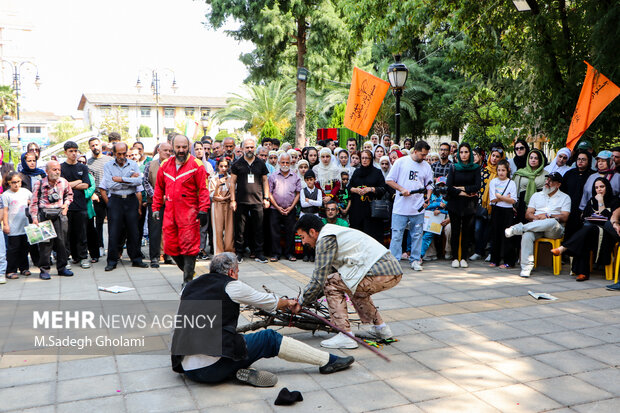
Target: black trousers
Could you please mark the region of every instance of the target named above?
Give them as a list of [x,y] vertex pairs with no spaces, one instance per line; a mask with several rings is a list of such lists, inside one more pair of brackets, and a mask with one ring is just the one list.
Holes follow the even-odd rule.
[[99,236],[96,227],[96,217],[87,219],[87,224],[86,232],[87,236],[87,245],[90,256],[93,259],[100,259],[100,249]]
[[372,218],[371,216],[355,216],[352,214],[350,214],[350,227],[359,230],[370,236],[383,245],[384,243],[384,229],[385,223],[383,219]]
[[68,228],[67,238],[65,242],[69,256],[69,253],[74,261],[80,261],[88,258],[87,239],[87,228],[88,215],[86,210],[81,211],[77,210],[69,210],[67,214]]
[[449,214],[451,226],[451,238],[450,242],[452,250],[453,257],[458,258],[459,240],[462,232],[462,239],[460,244],[461,248],[461,259],[467,259],[469,256],[470,249],[473,245],[474,224],[475,214],[461,216],[457,213],[450,212]]
[[576,274],[582,274],[588,276],[590,275],[590,252],[596,252],[598,247],[599,227],[593,224],[586,223],[569,238],[565,240],[562,244],[567,250],[568,255],[573,256],[572,271]]
[[20,271],[24,271],[29,269],[28,255],[29,249],[29,245],[26,234],[22,235],[8,236],[6,251],[7,261],[6,273],[8,274]]
[[[292,212],[287,215],[283,215],[278,211],[274,209],[269,209],[270,213],[270,223],[271,227],[272,255],[277,256],[283,255],[286,257],[293,255],[294,243],[294,228],[296,221],[294,212]],[[281,246],[281,232],[284,232],[284,250]]]
[[104,223],[107,213],[107,206],[102,200],[98,202],[93,202],[93,206],[95,210],[95,226],[97,233],[99,245],[100,249],[104,247],[103,236],[103,229]]
[[507,208],[495,206],[492,206],[491,223],[491,230],[490,234],[491,242],[491,262],[499,265],[503,257],[504,264],[511,266],[511,267],[515,265],[516,257],[516,249],[512,242],[512,238],[506,238],[504,230],[512,225],[514,220],[514,213],[512,208]]
[[138,231],[140,239],[141,240],[144,234],[144,228],[146,217],[147,210],[147,206],[142,204],[140,208],[142,212],[139,217],[137,225],[138,227]]
[[121,250],[123,240],[122,235],[126,234],[126,242],[128,254],[132,262],[141,262],[142,260],[140,253],[140,237],[136,223],[139,217],[138,210],[138,200],[135,195],[131,195],[126,198],[111,196],[109,197],[107,206],[108,222],[108,250],[107,261],[108,265],[117,265],[119,258],[119,251]]
[[159,262],[161,251],[162,227],[165,210],[165,204],[161,206],[160,213],[160,220],[155,220],[152,216],[152,204],[148,204],[147,209],[148,220],[149,242],[149,258],[152,263]]
[[195,270],[196,256],[182,255],[177,256],[171,256],[181,271],[183,271],[183,282],[186,283],[192,280],[194,276]]
[[[65,243],[65,239],[67,223],[67,217],[61,214],[52,221],[57,237],[48,241],[39,243],[39,249],[40,257],[38,265],[42,270],[49,271],[50,267],[50,257],[52,250],[56,252],[56,267],[60,272],[66,268],[68,257]],[[40,215],[39,222],[45,221],[47,219]]]
[[237,204],[237,209],[235,213],[235,249],[238,254],[242,254],[244,250],[244,245],[245,241],[244,237],[247,224],[249,220],[249,236],[252,236],[254,242],[249,244],[254,246],[254,250],[253,253],[257,255],[263,254],[263,213],[264,209],[262,204],[252,205],[254,204]]

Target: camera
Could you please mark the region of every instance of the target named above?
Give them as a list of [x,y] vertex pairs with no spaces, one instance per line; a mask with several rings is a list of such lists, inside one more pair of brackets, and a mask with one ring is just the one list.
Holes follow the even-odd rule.
[[48,200],[50,203],[54,203],[58,202],[61,198],[59,194],[56,192],[50,192],[48,195]]

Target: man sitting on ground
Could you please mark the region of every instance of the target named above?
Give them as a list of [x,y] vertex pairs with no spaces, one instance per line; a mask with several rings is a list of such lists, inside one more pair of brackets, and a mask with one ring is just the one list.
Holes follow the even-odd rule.
[[526,213],[525,218],[529,221],[526,225],[519,223],[510,227],[505,230],[506,237],[511,237],[515,235],[522,235],[521,244],[521,268],[520,277],[530,277],[534,264],[534,257],[533,252],[535,240],[543,237],[553,239],[563,238],[564,233],[564,225],[568,219],[571,208],[571,201],[569,196],[559,190],[563,177],[557,172],[547,175],[543,190],[532,195]]
[[[294,230],[299,234],[305,246],[316,248],[315,269],[311,280],[304,290],[302,304],[315,301],[324,293],[328,304],[331,320],[338,328],[349,333],[351,329],[346,304],[345,293],[348,295],[363,323],[373,323],[370,329],[363,335],[381,339],[392,338],[392,331],[383,321],[371,298],[372,294],[392,288],[400,282],[403,272],[399,263],[385,247],[371,237],[360,231],[331,224],[323,224],[320,218],[312,214],[306,214],[299,219]],[[330,339],[321,342],[321,346],[329,348],[358,348],[357,342],[343,333],[339,333]]]
[[337,202],[332,199],[326,203],[325,209],[326,213],[326,218],[323,218],[323,224],[332,224],[344,227],[349,227],[349,223],[343,219],[338,217],[339,207]]
[[[308,363],[319,366],[319,373],[328,374],[348,368],[354,361],[353,357],[340,357],[314,348],[290,337],[285,337],[273,330],[267,329],[254,333],[242,335],[236,332],[240,309],[240,304],[250,305],[271,312],[277,309],[300,310],[300,305],[296,300],[281,298],[272,293],[260,293],[238,279],[239,271],[237,258],[234,253],[226,252],[215,256],[210,265],[210,274],[204,274],[188,283],[182,291],[180,313],[184,302],[189,305],[187,300],[215,300],[221,302],[221,346],[214,346],[210,343],[205,343],[205,354],[172,355],[172,368],[175,372],[184,373],[190,380],[206,383],[218,383],[235,376],[240,380],[259,387],[270,387],[276,384],[277,376],[270,372],[248,369],[252,364],[262,358],[278,357],[287,361]],[[185,332],[181,333],[176,330],[173,337],[173,351],[178,341],[191,342],[193,338]],[[209,350],[210,347],[219,347],[219,350]],[[181,336],[174,338],[178,334],[186,334]]]

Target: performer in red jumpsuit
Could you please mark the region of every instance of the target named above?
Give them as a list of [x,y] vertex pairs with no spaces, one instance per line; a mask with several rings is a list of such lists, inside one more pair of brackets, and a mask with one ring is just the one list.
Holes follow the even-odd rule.
[[193,279],[196,257],[199,253],[200,235],[200,226],[208,223],[208,212],[210,204],[209,192],[206,186],[208,175],[203,165],[189,154],[190,142],[186,136],[178,134],[172,140],[174,155],[161,165],[157,173],[152,207],[154,220],[160,219],[159,215],[165,198],[165,208],[162,228],[164,247],[164,253],[172,257],[184,274],[184,285]]

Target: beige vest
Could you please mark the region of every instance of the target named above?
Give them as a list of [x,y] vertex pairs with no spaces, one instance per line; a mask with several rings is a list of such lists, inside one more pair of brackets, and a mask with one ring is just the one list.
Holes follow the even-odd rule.
[[320,232],[317,241],[325,236],[332,235],[336,236],[336,241],[338,246],[338,250],[334,258],[333,265],[338,271],[343,281],[352,292],[355,292],[357,286],[375,263],[389,251],[373,238],[360,231],[354,229],[331,224],[326,224]]

